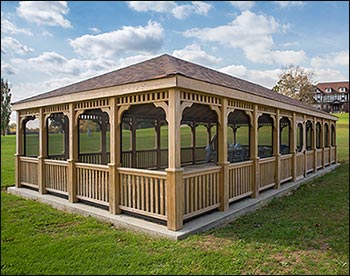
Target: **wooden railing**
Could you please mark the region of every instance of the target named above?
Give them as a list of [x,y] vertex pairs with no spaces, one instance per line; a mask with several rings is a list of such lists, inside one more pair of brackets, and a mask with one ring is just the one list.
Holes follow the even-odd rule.
[[270,157],[270,158],[259,159],[260,173],[260,180],[259,191],[269,188],[275,185],[275,162],[276,158],[274,157]]
[[[168,164],[168,150],[166,149],[161,149],[160,152],[160,160],[157,160],[157,156],[158,154],[157,149],[151,149],[149,150],[138,150],[136,151],[136,155],[135,162],[136,160],[135,168],[142,169],[166,168]],[[123,151],[122,154],[122,166],[127,168],[131,168],[132,166],[132,151],[128,150],[130,151]],[[157,163],[160,162],[160,164]]]
[[335,147],[331,147],[330,151],[331,149],[331,157],[329,158],[331,158],[330,162],[333,164],[335,161],[336,152],[336,148]]
[[330,149],[331,148],[327,147],[325,148],[324,149],[324,162],[326,166],[329,165],[330,165],[330,157],[329,159],[330,155]]
[[20,185],[28,186],[34,188],[38,189],[38,159],[36,158],[20,156],[20,169],[19,167],[20,172]]
[[68,162],[66,161],[62,161],[46,159],[44,160],[45,172],[45,182],[46,190],[50,192],[54,192],[66,195],[68,195],[67,189],[68,185]]
[[166,172],[134,169],[132,168],[118,168],[120,180],[120,209],[131,212],[163,220],[167,220],[166,203],[166,180],[167,176]]
[[293,155],[291,154],[287,154],[285,155],[281,155],[281,157],[280,176],[281,182],[285,182],[291,180],[292,178],[292,159]]
[[317,164],[316,168],[318,169],[322,168],[322,160],[323,158],[322,149],[316,149],[317,157]]
[[[79,162],[83,163],[94,164],[101,164],[102,162],[102,154],[99,152],[95,153],[80,153],[79,156]],[[106,153],[106,164],[109,162],[110,158],[110,152]]]
[[253,169],[253,161],[246,161],[244,162],[230,164],[228,169],[229,171],[229,178],[228,176],[229,182],[229,202],[231,202],[250,195],[253,193],[253,176],[254,178]]
[[312,150],[308,151],[306,151],[306,173],[312,172],[314,169],[314,151]]
[[220,206],[219,199],[219,179],[220,175],[221,167],[215,167],[211,168],[207,168],[194,171],[190,172],[184,172],[183,176],[184,186],[184,219],[186,219],[198,215],[216,208]]
[[305,166],[304,158],[304,154],[300,152],[296,154],[296,173],[297,177],[300,177],[304,175],[304,171],[305,169],[304,164]]
[[105,165],[101,165],[80,163],[75,164],[76,169],[77,185],[77,198],[102,205],[109,206],[109,167]]

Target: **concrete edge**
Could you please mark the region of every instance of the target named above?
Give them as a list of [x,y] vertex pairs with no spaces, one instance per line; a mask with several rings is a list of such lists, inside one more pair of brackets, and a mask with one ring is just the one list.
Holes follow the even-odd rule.
[[17,188],[12,186],[7,189],[8,193],[26,198],[32,200],[47,204],[56,209],[69,213],[82,215],[86,217],[93,217],[97,219],[114,225],[119,228],[149,234],[153,236],[167,238],[171,240],[181,240],[193,234],[202,232],[225,225],[235,220],[241,216],[252,212],[266,205],[275,198],[281,197],[286,195],[292,191],[297,189],[303,184],[328,173],[339,167],[339,163],[327,167],[320,171],[312,174],[295,182],[288,182],[281,185],[280,189],[270,189],[263,192],[256,198],[246,198],[234,203],[230,204],[229,210],[225,212],[216,211],[212,213],[202,216],[185,223],[183,229],[175,232],[167,229],[167,227],[156,223],[123,214],[113,215],[106,210],[81,203],[70,203],[68,200],[48,194],[40,194],[36,191],[25,188]]

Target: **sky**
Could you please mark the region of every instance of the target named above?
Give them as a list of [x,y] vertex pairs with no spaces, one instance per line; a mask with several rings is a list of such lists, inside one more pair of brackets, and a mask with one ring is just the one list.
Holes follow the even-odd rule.
[[[176,57],[192,62],[271,88],[276,84],[282,71],[292,65],[302,67],[305,71],[313,73],[313,82],[349,81],[349,1],[132,1],[128,2],[116,1],[1,1],[1,76],[9,81],[12,93],[12,102],[55,89],[167,53]],[[12,113],[11,122],[16,117]]]

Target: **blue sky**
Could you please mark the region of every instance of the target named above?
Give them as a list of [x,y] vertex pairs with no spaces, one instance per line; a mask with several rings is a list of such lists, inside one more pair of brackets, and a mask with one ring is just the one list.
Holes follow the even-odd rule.
[[97,1],[23,2],[1,1],[1,73],[11,84],[14,101],[38,94],[107,72],[166,53],[196,63],[254,82],[269,88],[275,84],[282,69],[292,64],[302,66],[305,70],[314,72],[314,82],[338,81],[349,80],[349,3],[345,1],[205,1],[146,1],[125,2],[117,1]]

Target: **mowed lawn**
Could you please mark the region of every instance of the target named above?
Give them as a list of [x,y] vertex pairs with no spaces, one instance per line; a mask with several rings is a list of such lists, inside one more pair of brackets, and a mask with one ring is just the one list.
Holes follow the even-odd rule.
[[[273,200],[270,204],[253,213],[244,216],[225,226],[192,236],[184,240],[175,242],[121,229],[94,219],[65,213],[38,202],[27,200],[2,192],[1,197],[1,273],[23,275],[48,274],[163,274],[316,274],[349,275],[349,119],[348,114],[341,114],[337,126],[338,159],[343,163],[337,170],[304,185],[286,197]],[[5,187],[14,184],[14,168],[15,136],[1,137],[1,186]]]

